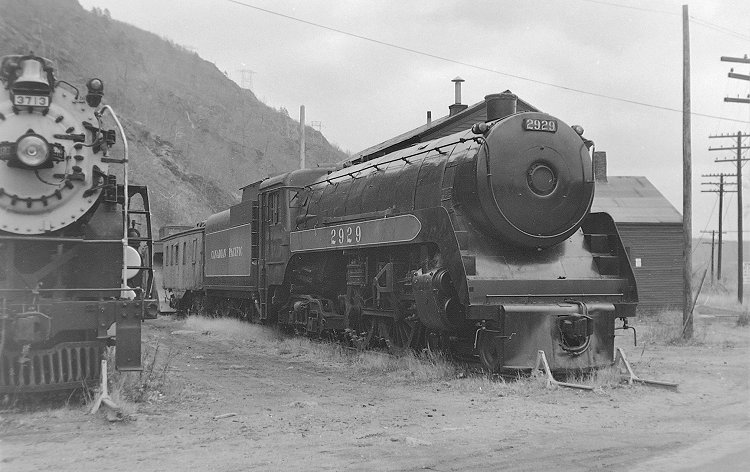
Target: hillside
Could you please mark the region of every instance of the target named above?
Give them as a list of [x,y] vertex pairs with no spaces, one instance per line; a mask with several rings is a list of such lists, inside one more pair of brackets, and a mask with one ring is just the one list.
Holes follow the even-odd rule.
[[[229,79],[214,65],[182,47],[148,32],[110,18],[107,13],[86,11],[74,0],[0,0],[0,55],[36,53],[54,61],[57,66],[57,78],[81,85],[95,75],[105,82],[105,102],[113,107],[125,127],[130,146],[132,181],[149,185],[152,196],[152,208],[156,225],[195,222],[237,201],[240,187],[266,176],[296,168],[299,154],[299,123],[291,119],[284,110],[276,110],[260,102],[250,91],[242,89]],[[314,129],[306,127],[307,165],[344,160],[346,156]]]

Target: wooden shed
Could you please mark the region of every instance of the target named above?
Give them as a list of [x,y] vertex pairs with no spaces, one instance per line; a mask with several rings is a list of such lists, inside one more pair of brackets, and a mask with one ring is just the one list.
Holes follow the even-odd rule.
[[651,313],[671,309],[682,310],[683,303],[683,237],[682,216],[656,188],[644,176],[610,176],[602,175],[602,159],[606,159],[606,154],[597,152],[594,157],[596,181],[595,197],[591,211],[607,212],[612,215],[622,238],[637,280],[639,297],[639,313]]

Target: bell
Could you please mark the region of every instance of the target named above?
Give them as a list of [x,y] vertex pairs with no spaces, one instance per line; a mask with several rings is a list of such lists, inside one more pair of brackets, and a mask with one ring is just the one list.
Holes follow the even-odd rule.
[[19,61],[18,68],[18,76],[13,82],[12,87],[14,94],[22,94],[29,93],[35,95],[43,94],[48,96],[51,88],[48,79],[48,74],[45,68],[44,59],[33,56],[26,56]]

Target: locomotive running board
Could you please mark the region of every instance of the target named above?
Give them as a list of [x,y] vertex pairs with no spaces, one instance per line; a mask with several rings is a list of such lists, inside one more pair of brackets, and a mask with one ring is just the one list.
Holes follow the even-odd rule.
[[584,385],[557,381],[553,376],[547,360],[546,358],[545,351],[539,349],[538,352],[535,367],[531,370],[534,372],[541,370],[546,374],[546,383],[547,387],[553,384],[557,386],[593,391],[595,387]]
[[[662,381],[641,379],[635,374],[622,349],[618,346],[613,366],[618,368],[622,376],[623,380],[627,380],[628,384],[632,385],[635,382],[650,386],[677,389],[678,385],[677,383],[668,382]],[[627,374],[622,374],[622,365],[627,370]]]

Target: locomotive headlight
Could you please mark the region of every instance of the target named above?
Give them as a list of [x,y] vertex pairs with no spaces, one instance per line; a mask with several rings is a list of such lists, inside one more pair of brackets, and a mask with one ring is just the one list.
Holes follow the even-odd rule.
[[584,132],[584,128],[582,126],[578,125],[574,125],[571,127],[579,136],[583,136]]
[[42,165],[47,161],[49,154],[49,145],[43,137],[35,134],[28,134],[21,137],[16,144],[16,156],[19,161],[26,166],[31,167],[38,167]]
[[97,107],[101,102],[103,96],[104,90],[103,83],[101,79],[93,78],[88,81],[86,85],[87,89],[86,101],[89,106],[93,107]]

